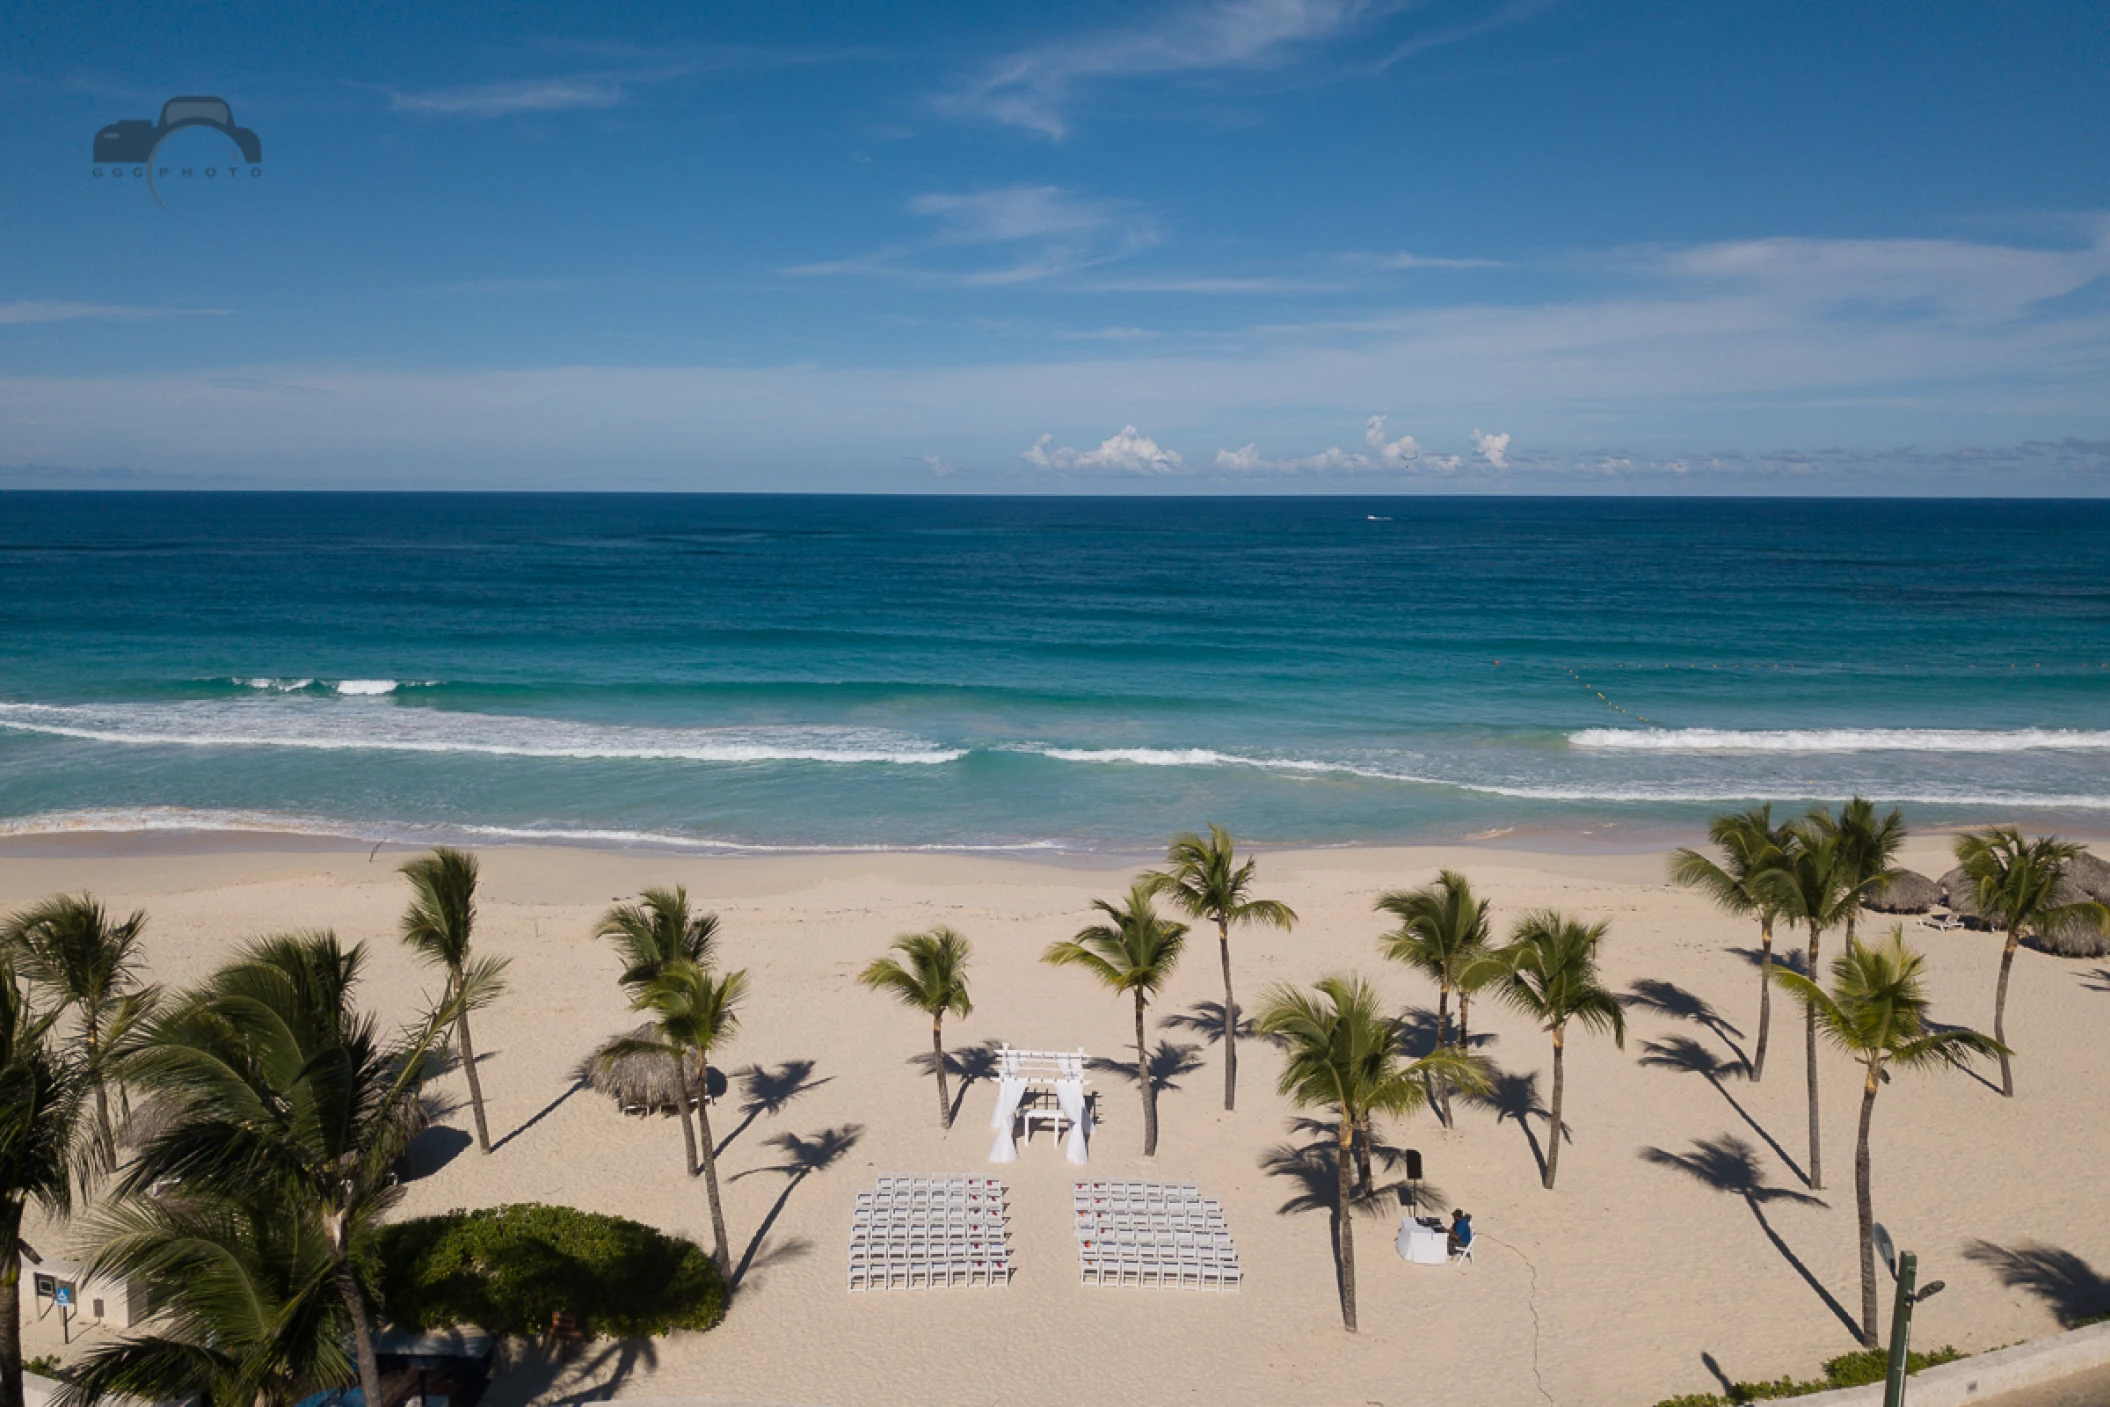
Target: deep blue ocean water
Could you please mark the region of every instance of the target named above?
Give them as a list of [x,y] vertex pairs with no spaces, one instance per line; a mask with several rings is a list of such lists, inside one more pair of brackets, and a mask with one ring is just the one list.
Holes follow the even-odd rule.
[[1212,818],[1259,842],[1324,844],[1551,831],[1642,836],[1753,797],[1800,804],[1862,792],[1901,803],[1924,825],[2017,818],[2110,830],[2110,503],[1498,499],[920,499],[851,497],[0,493],[0,835],[72,829],[280,827],[377,838],[542,836],[700,845],[1146,848]]

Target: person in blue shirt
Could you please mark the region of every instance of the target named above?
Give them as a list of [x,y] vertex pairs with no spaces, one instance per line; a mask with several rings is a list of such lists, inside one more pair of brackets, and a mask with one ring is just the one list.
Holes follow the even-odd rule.
[[1452,1222],[1448,1230],[1447,1250],[1453,1257],[1472,1244],[1473,1232],[1470,1215],[1461,1209],[1454,1209]]

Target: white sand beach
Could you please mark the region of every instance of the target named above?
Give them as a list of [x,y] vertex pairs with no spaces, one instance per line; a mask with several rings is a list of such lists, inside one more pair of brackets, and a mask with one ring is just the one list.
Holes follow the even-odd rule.
[[[1762,1085],[1646,1063],[1646,1044],[1683,1038],[1727,1063],[1749,1050],[1757,1017],[1756,929],[1667,884],[1662,854],[1556,854],[1474,847],[1262,852],[1259,890],[1302,915],[1296,931],[1243,930],[1232,937],[1239,992],[1250,1010],[1267,985],[1359,970],[1396,1006],[1434,1008],[1432,987],[1378,956],[1373,898],[1459,866],[1495,904],[1498,935],[1524,910],[1545,905],[1611,924],[1605,973],[1619,992],[1650,979],[1719,1014],[1718,1024],[1634,1006],[1625,1049],[1580,1032],[1569,1041],[1566,1146],[1557,1191],[1541,1190],[1534,1149],[1550,1136],[1542,1120],[1464,1104],[1450,1132],[1427,1113],[1389,1130],[1388,1142],[1423,1151],[1432,1200],[1471,1210],[1483,1239],[1472,1267],[1408,1266],[1391,1249],[1398,1213],[1359,1222],[1361,1334],[1341,1330],[1324,1212],[1296,1170],[1295,1149],[1315,1141],[1273,1089],[1278,1057],[1260,1041],[1244,1042],[1238,1111],[1223,1113],[1217,1048],[1191,1030],[1153,1032],[1197,1049],[1163,1098],[1160,1156],[1141,1158],[1139,1099],[1130,1081],[1104,1072],[1091,1174],[1190,1180],[1224,1204],[1246,1276],[1236,1295],[1080,1286],[1068,1215],[1072,1168],[1044,1135],[1001,1170],[986,1163],[993,1083],[973,1083],[950,1135],[936,1127],[924,1021],[853,981],[895,934],[946,922],[972,939],[974,1015],[948,1024],[950,1046],[997,1042],[1125,1057],[1131,1008],[1080,973],[1044,967],[1040,952],[1086,923],[1089,900],[1122,894],[1131,870],[906,853],[712,860],[546,848],[485,850],[479,950],[511,958],[510,990],[477,1026],[495,1152],[468,1147],[408,1183],[402,1215],[515,1201],[554,1202],[631,1217],[709,1243],[703,1185],[684,1176],[674,1121],[626,1116],[574,1078],[595,1043],[632,1025],[612,952],[587,934],[610,901],[674,882],[724,918],[721,963],[752,973],[741,1033],[722,1059],[733,1086],[714,1111],[739,1286],[722,1327],[645,1346],[595,1345],[571,1366],[515,1373],[493,1388],[494,1405],[598,1396],[811,1404],[1325,1403],[1640,1404],[1733,1379],[1816,1374],[1821,1360],[1856,1347],[1843,1316],[1858,1309],[1852,1172],[1858,1072],[1829,1051],[1822,1058],[1827,1188],[1806,1193],[1801,1012],[1776,996],[1770,1064]],[[2057,1331],[2057,1308],[2105,1292],[2110,1222],[2101,1212],[2110,973],[2024,949],[2015,964],[2008,1028],[2018,1055],[2015,1099],[1968,1075],[1900,1073],[1880,1097],[1874,1135],[1876,1214],[1948,1289],[1919,1312],[1918,1345],[1984,1349]],[[86,887],[116,909],[146,908],[152,979],[180,987],[260,933],[326,926],[369,947],[367,1003],[402,1020],[432,981],[395,937],[406,894],[396,851],[260,849],[0,858],[0,909]],[[852,1195],[878,1172],[999,1172],[1009,1186],[1015,1278],[1004,1288],[849,1294],[843,1274]],[[1912,927],[1907,934],[1927,955],[1936,1018],[1989,1027],[1998,939]],[[1547,1040],[1486,1000],[1473,1013],[1498,1069],[1548,1089]],[[1213,933],[1197,933],[1156,1017],[1221,998]],[[791,1145],[828,1130],[855,1130],[855,1142],[834,1165],[796,1176]],[[2016,1258],[2049,1249],[2060,1286],[2009,1285]],[[752,1082],[809,1061],[811,1072],[767,1108],[754,1107]],[[1948,869],[1946,837],[1916,836],[1902,859],[1925,874]],[[1712,1182],[1649,1156],[1711,1158]],[[28,1352],[58,1351],[56,1325],[32,1325]],[[429,1134],[423,1152],[467,1142]]]

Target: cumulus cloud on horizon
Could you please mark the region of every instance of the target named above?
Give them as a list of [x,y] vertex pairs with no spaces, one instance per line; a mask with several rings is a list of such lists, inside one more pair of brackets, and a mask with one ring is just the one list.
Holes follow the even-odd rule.
[[1177,451],[1164,448],[1132,424],[1102,442],[1096,450],[1081,451],[1071,447],[1054,448],[1052,434],[1043,434],[1021,457],[1029,464],[1042,469],[1087,469],[1146,474],[1165,474],[1185,472],[1185,458]]

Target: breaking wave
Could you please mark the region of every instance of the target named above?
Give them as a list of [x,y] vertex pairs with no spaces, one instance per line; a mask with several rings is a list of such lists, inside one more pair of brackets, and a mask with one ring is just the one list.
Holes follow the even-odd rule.
[[2066,729],[1965,730],[1923,729],[1811,729],[1803,730],[1637,729],[1600,728],[1577,731],[1569,736],[1570,746],[1583,749],[1689,753],[1747,752],[1756,753],[1841,753],[1875,751],[1962,753],[2003,753],[2043,750],[2110,751],[2110,731]]

